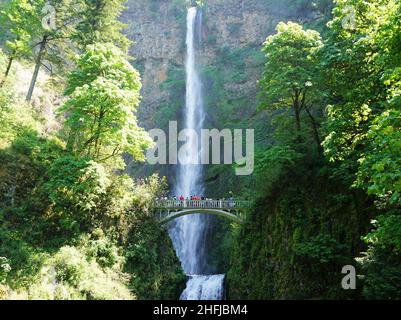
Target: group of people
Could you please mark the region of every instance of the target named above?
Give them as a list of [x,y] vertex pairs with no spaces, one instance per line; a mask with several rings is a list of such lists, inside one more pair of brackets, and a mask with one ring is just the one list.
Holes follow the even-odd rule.
[[[214,207],[218,208],[223,207],[236,207],[236,202],[232,196],[227,199],[224,198],[220,199],[210,199],[202,196],[198,196],[194,195],[189,197],[185,197],[182,195],[180,196],[164,197],[157,200],[166,201],[171,201],[174,206],[181,207],[193,206],[196,207]],[[188,202],[192,200],[194,202]]]
[[213,201],[211,200],[218,201],[234,201],[234,199],[235,198],[231,197],[227,199],[225,198],[219,199],[221,198],[216,199],[212,199],[201,196],[198,196],[194,195],[189,197],[185,197],[182,195],[179,197],[175,196],[169,197],[164,197],[157,199],[160,200],[164,200],[183,201]]
[[186,200],[197,201],[208,200],[207,198],[199,196],[195,196],[195,195],[188,197],[185,198],[182,194],[180,197],[174,196],[173,196],[171,200],[173,200],[178,201],[176,200],[182,201]]

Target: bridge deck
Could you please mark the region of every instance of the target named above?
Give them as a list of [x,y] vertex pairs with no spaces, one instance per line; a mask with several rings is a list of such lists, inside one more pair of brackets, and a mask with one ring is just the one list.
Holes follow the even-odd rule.
[[195,209],[199,208],[206,209],[216,209],[232,211],[237,210],[245,209],[250,207],[250,201],[232,200],[182,200],[184,201],[176,200],[159,200],[156,204],[157,209],[175,210],[190,209]]

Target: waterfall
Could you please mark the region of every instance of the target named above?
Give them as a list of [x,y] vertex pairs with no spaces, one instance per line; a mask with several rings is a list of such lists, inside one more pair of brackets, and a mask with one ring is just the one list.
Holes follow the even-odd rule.
[[187,286],[181,296],[180,300],[223,300],[224,290],[223,284],[225,275],[217,275],[203,276],[195,275],[190,277],[188,281]]
[[[181,299],[222,299],[224,275],[200,275],[205,272],[204,263],[206,259],[206,236],[207,218],[202,214],[184,216],[178,219],[170,226],[170,235],[184,270],[189,277],[186,290],[182,294]],[[185,117],[185,128],[194,130],[199,133],[203,126],[205,116],[202,95],[202,83],[198,71],[196,48],[200,44],[202,23],[202,12],[195,7],[188,8],[186,44],[187,49],[186,62],[186,94]],[[199,163],[202,151],[194,137],[189,135],[187,139],[187,145],[191,147],[187,154],[186,164],[180,163],[177,174],[177,182],[175,188],[175,195],[189,197],[193,195],[201,195],[205,192],[202,183],[202,167]]]

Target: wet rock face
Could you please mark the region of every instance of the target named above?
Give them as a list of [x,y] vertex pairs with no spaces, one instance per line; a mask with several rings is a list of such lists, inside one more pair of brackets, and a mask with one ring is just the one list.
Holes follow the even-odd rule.
[[[257,128],[256,136],[266,137],[269,123],[265,115],[256,114],[258,90],[257,83],[263,71],[264,59],[261,49],[266,37],[275,32],[275,27],[279,21],[300,20],[299,9],[294,10],[293,0],[205,0],[203,11],[201,41],[197,48],[197,61],[202,66],[200,72],[203,82],[203,91],[206,115],[205,128]],[[182,110],[185,103],[185,57],[186,47],[185,40],[186,30],[187,0],[127,0],[127,8],[121,20],[128,25],[126,32],[129,38],[135,42],[131,49],[131,55],[135,57],[134,66],[140,71],[143,80],[142,99],[138,114],[140,124],[147,129],[158,128],[167,130],[169,121],[178,120],[182,124]],[[174,166],[149,167],[130,164],[136,167],[128,170],[134,175],[142,176],[157,171],[169,177],[169,181],[174,181],[175,171]],[[236,186],[228,186],[223,182],[217,187],[217,181],[227,181],[219,178],[222,172],[211,172],[206,168],[206,181],[210,181],[214,189],[221,189],[223,194],[229,187],[231,191]]]
[[134,64],[141,73],[143,81],[143,99],[140,117],[144,125],[149,128],[157,124],[152,119],[157,106],[168,100],[169,93],[165,90],[160,90],[160,85],[167,80],[168,74],[168,70],[171,65],[184,65],[183,39],[185,39],[185,25],[181,24],[185,16],[185,7],[175,4],[176,1],[138,0],[129,0],[126,6],[127,8],[122,17],[123,22],[127,25],[126,34],[134,43],[131,49],[131,53],[135,58]]
[[214,0],[209,2],[207,7],[208,25],[207,31],[215,33],[217,47],[222,46],[237,47],[253,45],[261,45],[266,37],[271,31],[271,24],[274,19],[271,15],[270,11],[265,1]]
[[[128,0],[127,9],[123,16],[123,20],[128,26],[126,32],[129,38],[135,42],[130,53],[136,58],[135,65],[141,72],[143,79],[143,98],[140,116],[142,123],[148,128],[158,125],[153,116],[157,110],[158,106],[169,104],[171,96],[170,88],[163,88],[163,83],[167,81],[172,68],[182,72],[181,77],[184,77],[185,47],[185,21],[186,13],[185,0]],[[201,63],[205,65],[215,65],[215,60],[223,48],[234,49],[251,46],[260,47],[265,39],[274,29],[275,25],[280,19],[273,17],[265,0],[208,0],[205,8],[203,25]],[[251,77],[246,84],[242,83],[241,87],[244,91],[255,89],[257,79]]]
[[163,1],[151,0],[147,1],[139,0],[129,0],[127,3],[127,8],[123,15],[123,20],[127,25],[126,32],[129,38],[136,42],[132,49],[132,53],[139,59],[169,60],[175,63],[183,63],[182,51],[183,37],[185,40],[185,25],[181,24],[185,22],[186,8],[176,4],[175,1]]

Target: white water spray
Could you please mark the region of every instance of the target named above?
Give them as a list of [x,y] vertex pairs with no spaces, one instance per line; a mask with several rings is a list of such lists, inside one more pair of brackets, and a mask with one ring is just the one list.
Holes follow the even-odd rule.
[[223,284],[225,275],[213,275],[207,276],[193,275],[188,281],[187,286],[181,296],[180,300],[223,300],[224,290]]
[[[204,266],[206,250],[206,228],[207,224],[205,215],[198,214],[185,216],[178,219],[174,222],[170,229],[170,233],[179,258],[186,273],[191,276],[187,284],[187,288],[182,294],[181,299],[189,300],[192,299],[222,299],[223,295],[223,287],[224,275],[206,276],[199,275],[204,272]],[[185,125],[187,129],[192,129],[199,133],[203,126],[205,116],[202,95],[202,85],[197,68],[196,57],[196,43],[200,43],[200,39],[202,23],[202,13],[195,7],[188,9],[187,22],[187,30],[186,43],[187,47],[186,68],[186,95],[185,118]],[[180,164],[178,172],[177,183],[175,190],[177,196],[189,197],[192,195],[202,195],[204,191],[202,183],[202,165],[190,165]],[[191,135],[186,142],[189,147],[187,154],[187,163],[198,163],[202,153],[201,149],[196,142],[191,140],[197,138]]]

